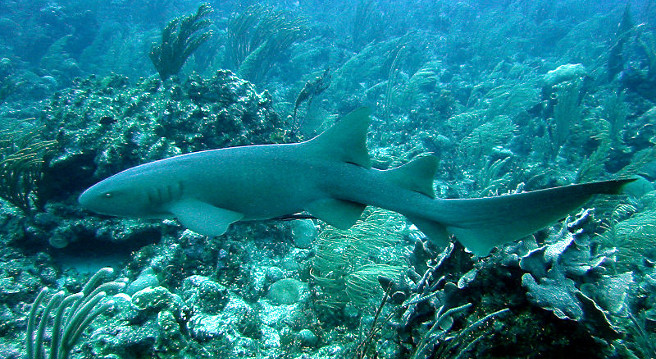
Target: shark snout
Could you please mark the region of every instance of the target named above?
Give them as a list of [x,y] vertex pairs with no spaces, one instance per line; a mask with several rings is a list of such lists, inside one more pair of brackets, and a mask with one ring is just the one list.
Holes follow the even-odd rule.
[[91,187],[79,195],[78,199],[78,203],[82,208],[97,212],[99,208],[95,208],[94,203],[97,203],[98,199],[97,198],[97,194],[93,193],[96,191],[93,191],[93,187]]

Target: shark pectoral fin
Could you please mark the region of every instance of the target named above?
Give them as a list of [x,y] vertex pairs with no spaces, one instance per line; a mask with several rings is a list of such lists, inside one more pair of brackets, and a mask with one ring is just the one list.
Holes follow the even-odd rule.
[[214,206],[206,202],[195,200],[181,200],[173,203],[167,208],[179,221],[184,226],[197,233],[209,236],[216,236],[224,234],[230,224],[238,221],[243,218],[243,214]]
[[314,216],[340,229],[348,229],[359,219],[366,206],[358,203],[329,198],[312,202],[306,209],[308,211]]

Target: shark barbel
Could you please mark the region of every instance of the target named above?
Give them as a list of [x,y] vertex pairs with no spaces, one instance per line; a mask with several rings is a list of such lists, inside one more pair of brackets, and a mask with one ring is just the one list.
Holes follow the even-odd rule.
[[84,207],[100,214],[145,218],[177,218],[181,224],[198,233],[211,236],[222,235],[231,223],[239,221],[271,219],[304,211],[338,228],[347,229],[355,223],[367,205],[384,208],[403,214],[432,240],[442,244],[447,243],[451,235],[477,255],[486,255],[494,246],[524,237],[562,218],[582,205],[596,194],[616,194],[629,180],[615,180],[572,185],[503,196],[471,199],[440,199],[435,197],[433,183],[438,161],[434,156],[422,156],[396,169],[380,170],[372,168],[366,145],[366,136],[370,120],[369,109],[363,108],[349,114],[319,136],[301,143],[244,146],[196,152],[143,164],[126,170],[97,183],[79,196],[79,203]]

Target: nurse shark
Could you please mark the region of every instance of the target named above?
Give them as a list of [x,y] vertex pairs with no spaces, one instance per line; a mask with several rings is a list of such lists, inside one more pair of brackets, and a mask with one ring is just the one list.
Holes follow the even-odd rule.
[[403,214],[429,238],[439,245],[447,244],[452,235],[474,254],[485,256],[497,245],[516,240],[533,233],[564,217],[581,206],[596,194],[617,194],[630,179],[585,183],[493,197],[466,199],[441,199],[434,196],[433,181],[437,167],[437,157],[421,156],[398,168],[383,170],[373,168],[366,146],[366,137],[370,120],[370,110],[361,108],[345,116],[333,126],[313,139],[298,143],[243,146],[195,152],[147,163],[125,170],[94,185],[80,195],[79,202],[82,207],[101,214],[142,218],[175,218],[184,226],[200,234],[211,236],[223,235],[231,223],[239,221],[264,220],[296,214],[304,211],[340,229],[349,228],[358,220],[367,205],[384,208]]

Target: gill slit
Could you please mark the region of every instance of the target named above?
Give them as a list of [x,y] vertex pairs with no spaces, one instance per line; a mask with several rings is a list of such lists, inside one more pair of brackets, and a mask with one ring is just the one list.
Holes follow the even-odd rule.
[[176,183],[171,185],[167,185],[163,187],[158,187],[150,189],[146,194],[148,202],[151,207],[157,207],[162,205],[166,203],[170,203],[175,201],[183,197],[184,191],[184,187],[182,181],[177,181]]

